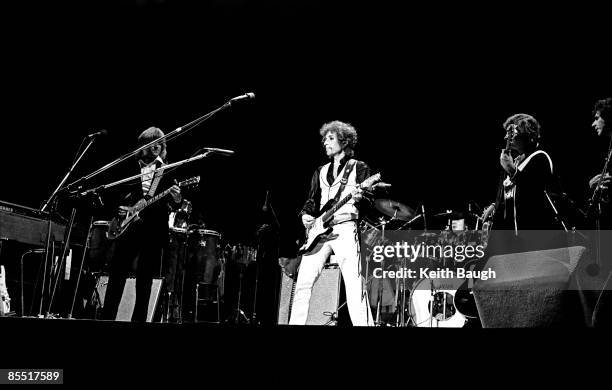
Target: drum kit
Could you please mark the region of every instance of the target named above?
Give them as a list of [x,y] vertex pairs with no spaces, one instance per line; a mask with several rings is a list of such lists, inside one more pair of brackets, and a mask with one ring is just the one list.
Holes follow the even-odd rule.
[[[406,205],[394,200],[386,199],[377,199],[374,203],[374,210],[365,216],[360,225],[362,248],[362,254],[367,263],[368,275],[367,283],[370,302],[375,313],[376,324],[380,326],[445,327],[463,327],[477,320],[477,314],[471,293],[467,288],[473,281],[455,277],[439,278],[421,278],[418,271],[419,268],[437,269],[474,268],[474,262],[461,262],[436,254],[417,257],[410,262],[404,257],[389,258],[373,263],[372,257],[375,246],[395,245],[397,237],[409,237],[409,244],[416,246],[419,244],[445,246],[469,245],[486,247],[486,232],[481,227],[481,218],[468,207],[468,211],[460,212],[450,210],[426,216],[422,205],[420,214]],[[401,272],[409,268],[417,270],[415,278],[403,278],[374,277],[373,270],[378,267],[386,271]],[[438,230],[427,230],[427,221],[432,226],[437,226]]]

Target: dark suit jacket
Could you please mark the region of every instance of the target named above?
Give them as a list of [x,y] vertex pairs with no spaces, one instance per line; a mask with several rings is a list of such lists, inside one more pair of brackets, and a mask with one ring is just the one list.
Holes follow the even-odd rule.
[[[152,245],[154,240],[161,244],[166,243],[168,236],[168,218],[170,210],[176,210],[180,205],[180,203],[175,203],[171,195],[168,195],[149,206],[140,213],[140,221],[134,223],[129,229],[138,229],[143,231],[152,241]],[[119,205],[132,206],[144,197],[141,178],[134,183],[127,186],[124,193],[120,198]],[[174,183],[172,175],[164,173],[154,194],[156,195],[171,187]],[[140,173],[140,166],[135,163],[134,174]],[[156,173],[154,180],[160,173]]]

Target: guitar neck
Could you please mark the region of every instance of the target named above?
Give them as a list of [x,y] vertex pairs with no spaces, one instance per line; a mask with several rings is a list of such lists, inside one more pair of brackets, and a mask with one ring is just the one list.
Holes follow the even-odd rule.
[[[342,199],[335,204],[332,208],[320,216],[321,220],[325,223],[333,216],[335,212],[353,198],[353,194],[351,193]],[[380,179],[380,173],[371,176],[357,186],[361,189],[369,187],[374,183]]]
[[165,196],[169,193],[170,193],[170,189],[168,189],[156,195],[144,203],[138,210],[139,211],[140,211],[154,203]]
[[344,205],[351,199],[352,199],[352,194],[349,194],[342,199],[334,205],[331,209],[324,213],[321,217],[323,221],[324,222],[325,222],[330,219],[337,210]]

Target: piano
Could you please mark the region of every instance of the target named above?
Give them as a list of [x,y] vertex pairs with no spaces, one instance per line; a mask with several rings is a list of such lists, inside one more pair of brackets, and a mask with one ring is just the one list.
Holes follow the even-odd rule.
[[55,219],[50,217],[49,213],[44,212],[24,206],[3,201],[0,200],[0,240],[11,240],[27,244],[39,246],[44,246],[46,242],[49,225],[49,219],[52,219],[51,226],[51,241],[59,242],[64,240],[65,225],[59,222]]

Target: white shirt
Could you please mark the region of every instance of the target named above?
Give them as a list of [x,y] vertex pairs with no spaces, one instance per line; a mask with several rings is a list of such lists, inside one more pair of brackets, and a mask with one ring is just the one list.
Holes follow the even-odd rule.
[[145,195],[149,192],[154,174],[154,172],[157,168],[156,162],[160,162],[160,166],[164,165],[163,160],[158,156],[154,161],[147,165],[140,161],[141,167],[141,172],[145,175],[141,176],[142,184],[143,195]]

